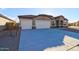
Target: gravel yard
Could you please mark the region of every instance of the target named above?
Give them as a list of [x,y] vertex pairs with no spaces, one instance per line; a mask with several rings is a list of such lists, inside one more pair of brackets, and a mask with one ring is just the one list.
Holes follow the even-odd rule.
[[18,32],[15,30],[11,30],[13,31],[6,30],[8,31],[1,31],[0,34],[0,51],[5,51],[3,50],[7,51],[6,50],[10,51],[14,51],[18,50],[19,42],[19,32],[20,34],[19,30]]

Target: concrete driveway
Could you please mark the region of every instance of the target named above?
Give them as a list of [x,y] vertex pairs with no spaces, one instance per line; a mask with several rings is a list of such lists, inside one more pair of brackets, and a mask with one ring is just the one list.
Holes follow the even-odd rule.
[[19,50],[22,51],[42,51],[46,49],[47,48],[60,46],[64,45],[63,40],[65,35],[79,39],[79,33],[72,32],[58,29],[38,29],[36,30],[22,30],[21,33],[20,41]]

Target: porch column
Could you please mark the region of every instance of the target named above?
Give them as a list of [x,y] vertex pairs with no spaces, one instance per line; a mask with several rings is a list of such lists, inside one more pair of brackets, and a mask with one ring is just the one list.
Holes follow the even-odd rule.
[[36,23],[35,25],[35,20],[33,18],[32,23],[32,29],[36,29],[36,25],[35,27]]

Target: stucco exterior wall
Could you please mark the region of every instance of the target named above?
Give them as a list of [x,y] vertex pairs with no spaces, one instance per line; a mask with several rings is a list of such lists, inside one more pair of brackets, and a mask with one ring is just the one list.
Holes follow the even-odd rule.
[[44,16],[39,16],[32,19],[37,20],[42,20],[40,19],[47,20],[52,20],[48,17]]
[[2,17],[0,17],[0,25],[5,25],[7,21],[8,22],[13,22],[9,20]]

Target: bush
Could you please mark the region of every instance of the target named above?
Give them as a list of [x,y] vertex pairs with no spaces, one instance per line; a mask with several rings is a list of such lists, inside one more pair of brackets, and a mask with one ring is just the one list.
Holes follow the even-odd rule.
[[6,24],[5,24],[8,30],[12,30],[17,29],[19,28],[15,22],[6,22]]

